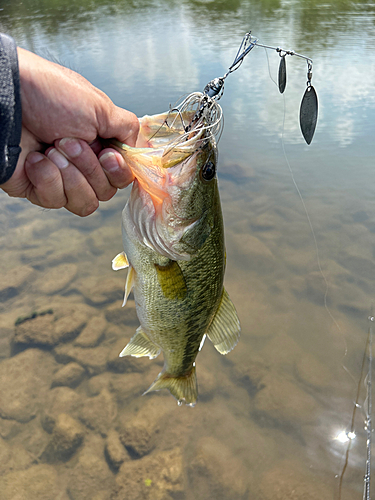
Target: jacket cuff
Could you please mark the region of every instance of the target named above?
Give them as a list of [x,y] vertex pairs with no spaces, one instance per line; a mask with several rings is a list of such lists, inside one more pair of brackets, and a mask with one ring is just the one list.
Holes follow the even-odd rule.
[[15,170],[21,149],[19,145],[21,140],[22,120],[21,102],[19,73],[17,51],[15,41],[10,36],[0,33],[0,185],[9,180]]

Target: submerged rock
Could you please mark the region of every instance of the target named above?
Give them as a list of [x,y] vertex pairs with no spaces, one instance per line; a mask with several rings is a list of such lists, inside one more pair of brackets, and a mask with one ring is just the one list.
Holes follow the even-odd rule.
[[9,472],[13,470],[22,470],[26,469],[31,466],[32,462],[34,461],[34,457],[21,446],[16,444],[9,445],[8,442],[1,438],[0,439],[0,477]]
[[85,327],[76,339],[74,343],[78,346],[83,347],[96,347],[100,342],[104,335],[105,330],[107,326],[107,322],[103,316],[93,316],[89,321]]
[[5,360],[0,363],[0,417],[10,419],[14,419],[20,422],[27,422],[32,419],[43,405],[45,400],[55,366],[55,362],[51,354],[35,349],[28,349],[9,359]]
[[20,318],[16,323],[13,341],[15,344],[28,345],[43,346],[52,348],[61,342],[65,342],[71,340],[78,335],[86,324],[88,318],[86,311],[77,308],[72,311],[67,311],[67,315],[54,314],[54,309],[49,309],[31,314],[30,317]]
[[113,397],[106,389],[103,389],[99,395],[85,400],[80,414],[81,421],[90,429],[100,433],[102,436],[106,436],[112,425],[112,423],[117,414],[117,407]]
[[25,265],[19,266],[11,270],[2,277],[0,285],[0,302],[6,301],[14,297],[19,294],[23,287],[29,283],[31,278],[35,271],[32,267]]
[[323,480],[312,474],[308,469],[303,469],[299,461],[282,461],[273,467],[266,469],[264,474],[257,482],[252,485],[252,492],[249,499],[256,498],[260,500],[332,500],[333,496],[332,483],[324,484]]
[[53,462],[57,460],[62,461],[66,461],[70,459],[82,443],[84,436],[84,432],[80,423],[67,414],[63,413],[57,416],[50,440],[42,456],[42,459],[49,462]]
[[49,390],[41,415],[41,423],[44,430],[49,433],[52,433],[59,415],[65,413],[77,419],[82,405],[82,397],[76,392],[74,390],[67,387],[57,387]]
[[254,402],[255,411],[267,420],[282,423],[294,427],[298,427],[302,424],[311,424],[316,422],[316,417],[318,409],[318,405],[315,399],[298,387],[298,385],[277,373],[271,373],[262,379],[262,389],[255,395]]
[[141,417],[141,416],[137,416],[129,422],[125,421],[121,424],[120,439],[122,443],[133,458],[140,458],[150,453],[155,448],[155,426],[151,424],[150,420]]
[[[183,499],[185,487],[183,456],[180,447],[175,449],[161,452],[143,458],[139,460],[127,461],[122,464],[116,479],[117,483],[110,500],[164,500]],[[197,498],[215,498],[210,495],[206,497],[202,496],[197,496]]]
[[105,346],[100,346],[92,348],[85,348],[74,346],[70,344],[63,344],[57,346],[54,350],[57,361],[61,363],[68,363],[73,361],[83,366],[87,371],[91,375],[102,373],[106,369],[108,356],[109,352],[109,348]]
[[83,449],[78,458],[78,462],[71,471],[68,488],[69,496],[71,500],[89,500],[93,499],[104,500],[109,500],[110,494],[113,488],[114,483],[113,474],[110,469],[104,458],[104,447],[102,441],[98,441],[88,446]]
[[85,375],[85,369],[79,364],[74,362],[70,362],[55,373],[53,377],[51,387],[64,386],[72,387],[73,388],[79,385],[83,379]]
[[23,471],[12,471],[0,478],[0,488],[2,500],[57,500],[68,500],[67,496],[59,483],[59,477],[57,472],[51,465],[35,465]]
[[248,486],[248,475],[247,471],[239,459],[234,456],[226,446],[222,444],[219,440],[211,437],[207,437],[200,440],[196,449],[188,466],[188,475],[190,487],[194,490],[197,498],[215,498],[215,500],[242,500],[247,492]]
[[49,266],[47,271],[43,273],[43,275],[34,285],[34,290],[42,294],[50,295],[59,292],[65,288],[73,281],[77,274],[78,269],[77,265],[66,263],[68,264],[63,264],[53,267]]
[[81,279],[74,284],[74,289],[81,293],[89,303],[96,306],[111,303],[117,300],[120,300],[124,292],[124,279],[114,276],[110,278],[106,278],[94,276],[90,276]]
[[135,334],[135,327],[139,327],[139,321],[136,312],[134,300],[128,300],[126,306],[122,308],[122,299],[112,304],[106,308],[105,313],[106,319],[110,322],[120,326],[124,326],[133,327],[129,332],[129,337]]
[[122,463],[131,459],[127,451],[121,442],[119,433],[112,428],[108,433],[105,448],[105,454],[108,462],[113,469],[118,470]]

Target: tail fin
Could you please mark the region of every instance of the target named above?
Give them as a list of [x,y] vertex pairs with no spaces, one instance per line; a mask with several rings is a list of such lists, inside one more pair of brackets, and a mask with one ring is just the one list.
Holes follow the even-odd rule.
[[172,395],[177,399],[179,406],[184,402],[187,405],[192,407],[196,405],[198,394],[196,373],[196,369],[194,365],[190,372],[182,376],[175,377],[165,372],[161,372],[153,383],[144,394],[154,391],[157,391],[165,388],[169,390]]

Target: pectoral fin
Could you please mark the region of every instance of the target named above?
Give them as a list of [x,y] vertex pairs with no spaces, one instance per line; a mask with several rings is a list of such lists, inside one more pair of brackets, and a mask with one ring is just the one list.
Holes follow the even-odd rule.
[[125,289],[124,298],[122,306],[123,307],[125,306],[130,293],[134,285],[135,273],[133,266],[129,266],[128,272],[125,284]]
[[129,355],[136,357],[148,356],[151,360],[158,356],[161,351],[160,347],[159,347],[151,341],[148,338],[144,332],[141,327],[138,327],[135,334],[130,341],[122,351],[119,355],[119,357],[123,357]]
[[144,394],[154,391],[157,391],[165,388],[169,390],[172,395],[177,399],[180,406],[183,402],[189,406],[195,406],[197,400],[198,394],[196,372],[195,366],[192,366],[192,369],[186,374],[176,377],[171,375],[166,372],[161,372],[157,378]]
[[126,268],[129,266],[129,263],[126,255],[125,252],[120,252],[112,261],[112,269],[116,271],[117,270],[121,269]]
[[207,335],[214,345],[215,348],[222,354],[226,354],[232,350],[236,345],[240,336],[240,323],[234,306],[225,289],[224,289],[220,305],[208,330]]
[[163,266],[156,264],[155,265],[160,286],[165,297],[172,300],[177,299],[181,300],[185,298],[187,291],[185,280],[181,269],[176,261],[170,260],[167,265]]

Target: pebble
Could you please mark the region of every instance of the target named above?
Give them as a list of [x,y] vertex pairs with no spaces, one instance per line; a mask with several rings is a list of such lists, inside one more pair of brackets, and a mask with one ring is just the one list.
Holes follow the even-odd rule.
[[66,461],[70,459],[82,443],[84,436],[84,432],[80,423],[69,415],[64,413],[62,413],[57,416],[50,440],[42,456],[42,459],[49,462],[60,461]]
[[111,429],[108,433],[105,446],[105,452],[107,460],[112,468],[117,471],[123,462],[131,459],[127,451],[121,442],[119,433],[115,430]]
[[55,368],[55,362],[51,354],[35,349],[28,349],[13,357],[5,360],[0,363],[0,417],[8,419],[14,419],[20,422],[27,422],[33,418],[44,404],[46,398],[53,372]]
[[48,268],[38,280],[34,283],[33,287],[35,291],[45,295],[49,295],[54,294],[63,290],[73,281],[77,274],[78,268],[76,264],[68,263],[66,264],[62,264],[54,267],[48,266]]
[[84,402],[80,414],[80,419],[88,428],[99,433],[104,437],[106,436],[112,425],[112,423],[117,414],[117,407],[113,396],[104,388],[99,395],[91,398],[87,398]]
[[25,285],[26,285],[30,282],[31,278],[35,271],[32,267],[25,265],[21,265],[9,271],[4,275],[2,277],[0,285],[0,302],[4,302],[18,295]]
[[[185,498],[185,484],[184,465],[182,451],[179,447],[171,450],[161,452],[147,456],[139,460],[125,461],[120,468],[116,478],[116,487],[110,500],[153,500],[164,500],[181,499]],[[210,494],[209,496],[199,498],[216,498]]]
[[136,458],[142,457],[150,453],[154,448],[156,444],[155,434],[155,426],[150,419],[147,419],[139,415],[129,421],[123,421],[121,426],[120,435],[121,443],[125,446],[131,457]]
[[78,386],[82,381],[85,375],[85,369],[79,364],[75,362],[71,362],[59,369],[54,375],[52,380],[51,387],[64,386],[72,387],[73,388]]
[[248,488],[248,472],[239,459],[232,454],[230,450],[217,439],[212,437],[205,437],[200,440],[190,460],[187,465],[187,471],[189,483],[194,490],[199,493],[199,498],[215,498],[215,500],[242,500],[244,497]]
[[12,471],[0,478],[0,488],[2,500],[27,500],[69,500],[65,492],[61,490],[61,486],[59,483],[59,477],[57,472],[52,465],[41,464],[32,466],[26,470],[18,471]]
[[55,387],[49,391],[43,408],[41,412],[41,423],[44,430],[49,433],[52,433],[58,417],[61,413],[66,413],[77,419],[79,417],[79,413],[82,406],[82,397],[74,390],[68,387]]
[[78,336],[75,340],[74,344],[80,347],[95,347],[99,344],[102,339],[104,335],[105,330],[107,326],[107,322],[104,316],[95,316],[90,319],[85,327]]
[[298,428],[303,424],[314,424],[317,418],[319,407],[315,399],[300,388],[287,377],[276,372],[270,373],[262,379],[262,384],[263,388],[255,395],[254,402],[254,410],[260,414],[268,420],[278,422],[278,426],[282,422]]
[[93,499],[104,500],[109,500],[111,491],[114,485],[114,478],[104,457],[104,443],[101,441],[95,441],[94,446],[85,447],[79,455],[78,461],[75,465],[71,472],[69,480],[68,489],[69,496],[71,500],[89,500]]
[[105,310],[105,314],[107,321],[121,326],[134,327],[130,330],[129,335],[130,337],[135,334],[135,330],[139,325],[139,321],[136,312],[134,300],[128,300],[128,301],[125,307],[122,307],[122,300],[115,302],[109,306]]
[[106,370],[108,356],[110,348],[105,346],[100,346],[92,348],[84,348],[68,344],[60,344],[54,350],[56,360],[61,363],[68,363],[73,361],[81,365],[85,368],[89,375],[99,374]]

